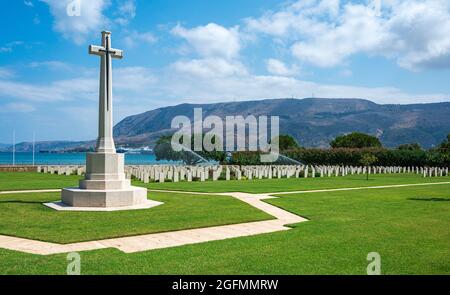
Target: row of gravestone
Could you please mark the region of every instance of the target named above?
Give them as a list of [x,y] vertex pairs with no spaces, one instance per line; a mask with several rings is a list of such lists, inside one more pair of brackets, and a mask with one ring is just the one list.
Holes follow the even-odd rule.
[[[410,174],[412,173],[421,175],[424,177],[440,177],[449,175],[449,168],[431,167],[405,167],[391,166],[387,167],[383,166],[364,167],[344,166],[324,166],[302,165],[277,165],[255,166],[221,165],[202,166],[142,165],[130,165],[125,167],[125,173],[127,178],[137,178],[145,183],[154,182],[205,181],[255,179],[289,178],[328,177],[333,177],[360,174],[386,174],[399,173]],[[54,166],[45,166],[37,166],[37,172],[64,175],[81,175],[85,173],[85,166],[64,165]]]

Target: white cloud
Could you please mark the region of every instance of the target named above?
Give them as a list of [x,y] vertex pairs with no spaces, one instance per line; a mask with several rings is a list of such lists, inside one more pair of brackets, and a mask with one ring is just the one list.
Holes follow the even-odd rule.
[[[113,87],[119,92],[117,93],[124,92],[137,93],[141,95],[147,96],[146,92],[151,90],[151,87],[157,83],[158,79],[156,75],[150,70],[144,67],[124,67],[120,68],[114,69],[113,78]],[[143,97],[138,97],[139,100]]]
[[279,60],[275,59],[269,59],[267,60],[266,61],[266,68],[268,72],[274,75],[283,76],[291,76],[295,75],[299,73],[299,69],[297,65],[293,65],[289,68],[286,64]]
[[34,68],[41,68],[41,67],[52,70],[66,70],[64,71],[70,70],[74,67],[69,64],[61,61],[41,61],[37,62],[31,62],[29,65],[29,67]]
[[[159,83],[159,87],[163,88],[163,93],[171,98],[172,103],[181,102],[208,102],[212,101],[221,102],[233,99],[244,100],[248,100],[268,98],[285,98],[294,96],[299,98],[310,97],[313,92],[316,97],[333,98],[339,97],[346,98],[362,98],[371,100],[378,103],[387,104],[395,102],[400,104],[411,103],[438,102],[450,100],[450,95],[441,93],[412,94],[397,88],[391,87],[357,87],[353,86],[317,83],[298,79],[290,77],[274,76],[250,75],[218,77],[214,76],[200,78],[191,74],[179,72],[175,74],[172,70]],[[164,100],[161,105],[167,104]]]
[[34,7],[34,5],[32,1],[30,1],[24,0],[24,4],[29,7]]
[[0,113],[7,113],[11,112],[18,113],[27,113],[35,111],[35,109],[33,105],[25,103],[7,103],[0,108]]
[[94,80],[85,78],[77,78],[73,79],[56,81],[46,85],[40,83],[36,85],[22,82],[12,81],[0,81],[0,96],[19,99],[28,101],[41,102],[46,102],[65,101],[75,99],[82,100],[91,97],[99,83]]
[[133,31],[129,32],[125,32],[126,36],[124,39],[125,45],[130,48],[137,46],[141,46],[143,42],[144,43],[149,44],[153,44],[157,42],[157,38],[150,32],[145,32],[141,33],[136,31]]
[[350,69],[345,69],[341,71],[340,72],[339,74],[343,77],[350,77],[354,74],[353,73]]
[[[69,79],[65,79],[57,80],[47,84],[41,83],[28,83],[11,80],[0,80],[0,105],[2,105],[2,99],[10,101],[11,99],[16,103],[25,103],[33,106],[51,104],[57,105],[62,104],[66,107],[71,105],[76,106],[90,103],[98,100],[98,75],[95,70],[88,69],[78,71],[80,76]],[[128,109],[127,104],[131,107],[141,106],[146,97],[158,92],[154,90],[154,85],[156,85],[158,80],[156,76],[148,69],[140,67],[124,67],[115,69],[113,75],[113,93],[117,104],[123,102],[123,112]],[[0,67],[0,73],[4,71]]]
[[191,75],[201,78],[218,77],[235,76],[239,76],[246,75],[247,71],[244,65],[237,61],[231,62],[225,59],[219,58],[209,58],[205,59],[198,59],[186,61],[178,61],[172,64],[172,68],[177,72],[182,74]]
[[109,22],[106,16],[103,14],[103,10],[108,6],[109,2],[108,0],[78,0],[80,4],[80,16],[69,16],[67,13],[67,8],[69,4],[74,3],[74,0],[41,0],[49,5],[50,11],[54,18],[54,22],[53,27],[55,31],[61,33],[64,38],[71,40],[77,44],[82,44],[91,33],[95,32],[97,33],[103,26]]
[[23,41],[14,41],[4,44],[6,45],[0,46],[0,53],[9,53],[13,51],[15,47],[21,46],[25,44]]
[[246,20],[246,29],[255,34],[265,34],[271,36],[276,40],[283,40],[283,44],[290,46],[292,54],[300,61],[322,67],[332,67],[342,64],[350,57],[359,53],[382,56],[396,60],[400,66],[412,70],[424,68],[450,68],[450,1],[444,0],[393,0],[381,2],[381,15],[377,16],[371,8],[360,3],[350,2],[341,3],[337,0],[309,0],[307,1],[298,1],[293,4],[285,6],[278,11],[267,13],[259,18],[251,18]]
[[3,67],[0,67],[0,79],[6,79],[13,78],[15,75],[15,73],[11,70],[7,68]]
[[179,24],[170,31],[175,35],[185,39],[192,48],[202,57],[220,57],[228,59],[232,59],[237,57],[241,48],[241,42],[239,34],[239,27],[233,27],[228,29],[222,26],[212,23],[205,26],[200,26],[190,29],[185,28]]
[[135,0],[127,0],[120,4],[117,13],[118,17],[115,20],[115,22],[121,25],[126,25],[128,24],[130,20],[134,19],[136,14],[136,5]]

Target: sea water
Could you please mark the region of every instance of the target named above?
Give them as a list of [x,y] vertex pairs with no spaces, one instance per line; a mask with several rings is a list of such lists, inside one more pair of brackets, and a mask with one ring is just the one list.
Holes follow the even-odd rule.
[[[35,165],[84,165],[86,161],[86,153],[35,153]],[[168,163],[177,164],[173,162],[161,161],[156,161],[156,158],[154,154],[133,154],[125,154],[125,164],[134,165],[166,164]],[[15,165],[31,165],[33,162],[33,152],[15,152]],[[0,152],[0,165],[13,165],[13,153],[9,152]]]

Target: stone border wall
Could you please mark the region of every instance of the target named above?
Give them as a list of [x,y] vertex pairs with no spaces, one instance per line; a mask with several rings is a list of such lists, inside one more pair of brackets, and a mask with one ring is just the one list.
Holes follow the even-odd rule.
[[16,166],[8,165],[0,165],[0,172],[33,172],[37,171],[37,166],[27,165],[14,165]]

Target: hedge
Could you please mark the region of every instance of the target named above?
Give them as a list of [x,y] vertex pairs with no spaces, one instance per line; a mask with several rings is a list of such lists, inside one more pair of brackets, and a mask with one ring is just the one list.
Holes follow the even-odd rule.
[[[311,165],[344,165],[359,166],[362,155],[368,153],[376,156],[377,161],[374,165],[385,166],[429,166],[450,167],[450,153],[446,152],[442,152],[435,150],[426,151],[420,150],[405,150],[378,148],[366,148],[358,149],[344,148],[326,149],[298,148],[284,151],[283,154],[295,160]],[[260,162],[260,156],[258,152],[234,152],[230,160],[230,164],[241,165],[255,165],[268,164]]]

